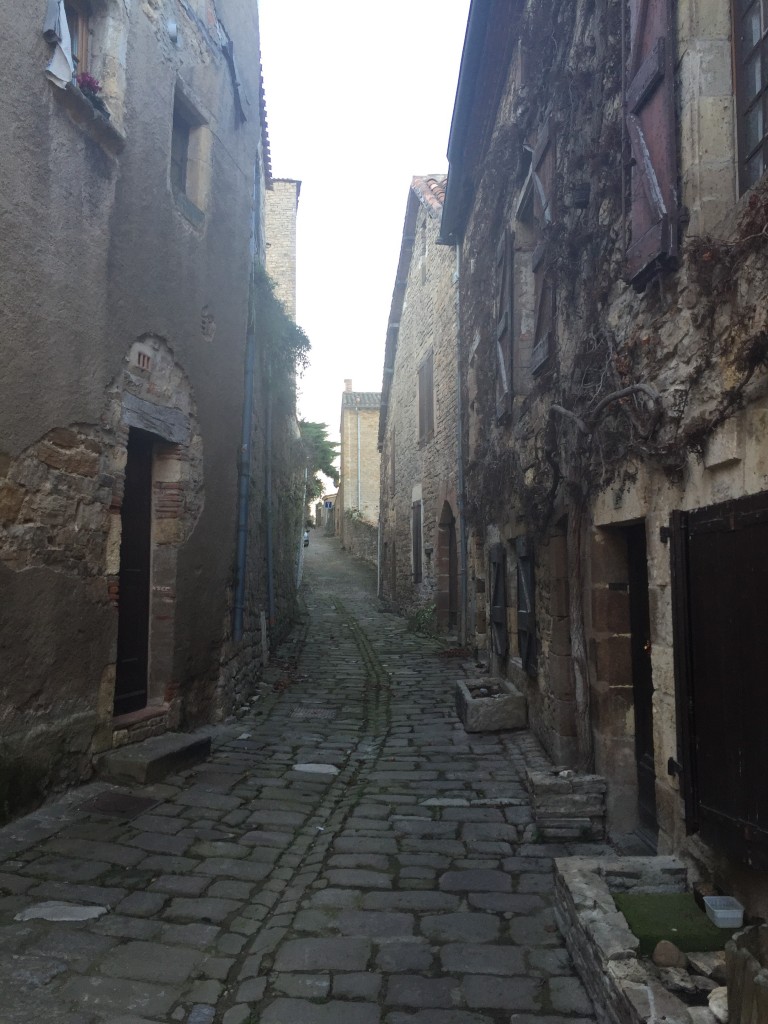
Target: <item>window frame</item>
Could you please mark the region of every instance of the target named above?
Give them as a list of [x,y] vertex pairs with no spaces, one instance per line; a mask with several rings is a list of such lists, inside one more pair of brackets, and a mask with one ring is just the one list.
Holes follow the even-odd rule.
[[[768,11],[764,11],[762,0],[733,0],[731,7],[733,24],[734,82],[736,109],[737,137],[738,189],[740,196],[756,185],[768,170],[768,81],[765,74],[768,69]],[[761,110],[761,135],[759,141],[747,151],[746,128],[747,117],[756,108]],[[746,73],[747,64],[757,55],[761,58],[759,64],[761,86],[751,99],[747,96]],[[759,39],[745,51],[743,40],[743,28],[750,13],[756,11],[760,21]],[[758,156],[762,155],[762,170],[754,180],[748,172],[748,164]]]
[[90,10],[83,0],[66,0],[64,8],[70,35],[72,61],[74,69],[73,77],[76,81],[77,75],[89,72],[90,64]]

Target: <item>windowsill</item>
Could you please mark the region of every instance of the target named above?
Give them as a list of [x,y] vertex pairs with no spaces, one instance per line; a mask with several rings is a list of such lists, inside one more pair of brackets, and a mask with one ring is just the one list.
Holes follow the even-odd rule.
[[172,187],[175,203],[177,208],[192,225],[197,228],[203,228],[205,221],[205,215],[189,198],[185,193],[181,192],[176,188]]
[[72,121],[92,138],[110,155],[116,155],[122,151],[126,143],[126,137],[105,115],[96,109],[88,99],[74,83],[68,83],[64,89],[52,84],[56,94],[60,97],[59,101],[66,109]]
[[166,715],[170,707],[169,703],[163,703],[158,705],[148,705],[144,708],[113,717],[112,725],[114,729],[126,729],[153,719]]

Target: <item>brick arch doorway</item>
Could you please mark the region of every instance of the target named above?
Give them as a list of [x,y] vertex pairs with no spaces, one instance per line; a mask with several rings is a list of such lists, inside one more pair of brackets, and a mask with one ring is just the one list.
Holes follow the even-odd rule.
[[449,502],[445,501],[443,505],[438,525],[437,570],[437,608],[438,622],[442,628],[450,630],[458,626],[458,565],[456,520]]

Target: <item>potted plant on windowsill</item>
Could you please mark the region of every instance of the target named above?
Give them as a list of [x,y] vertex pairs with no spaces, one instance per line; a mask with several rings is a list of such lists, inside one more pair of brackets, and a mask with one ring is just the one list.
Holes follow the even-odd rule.
[[76,75],[75,80],[76,84],[80,91],[89,101],[96,111],[103,115],[106,119],[110,119],[110,113],[104,101],[99,94],[102,88],[101,83],[93,76],[86,72],[81,72]]

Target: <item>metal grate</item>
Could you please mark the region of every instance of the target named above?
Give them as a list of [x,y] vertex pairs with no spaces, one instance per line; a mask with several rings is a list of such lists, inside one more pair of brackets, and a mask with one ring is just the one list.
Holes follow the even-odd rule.
[[156,799],[117,792],[107,791],[98,794],[93,798],[80,805],[80,810],[91,813],[123,818],[129,820],[151,809],[160,802]]
[[311,705],[303,704],[293,706],[290,712],[289,718],[299,720],[332,719],[337,715],[334,709],[317,705]]

